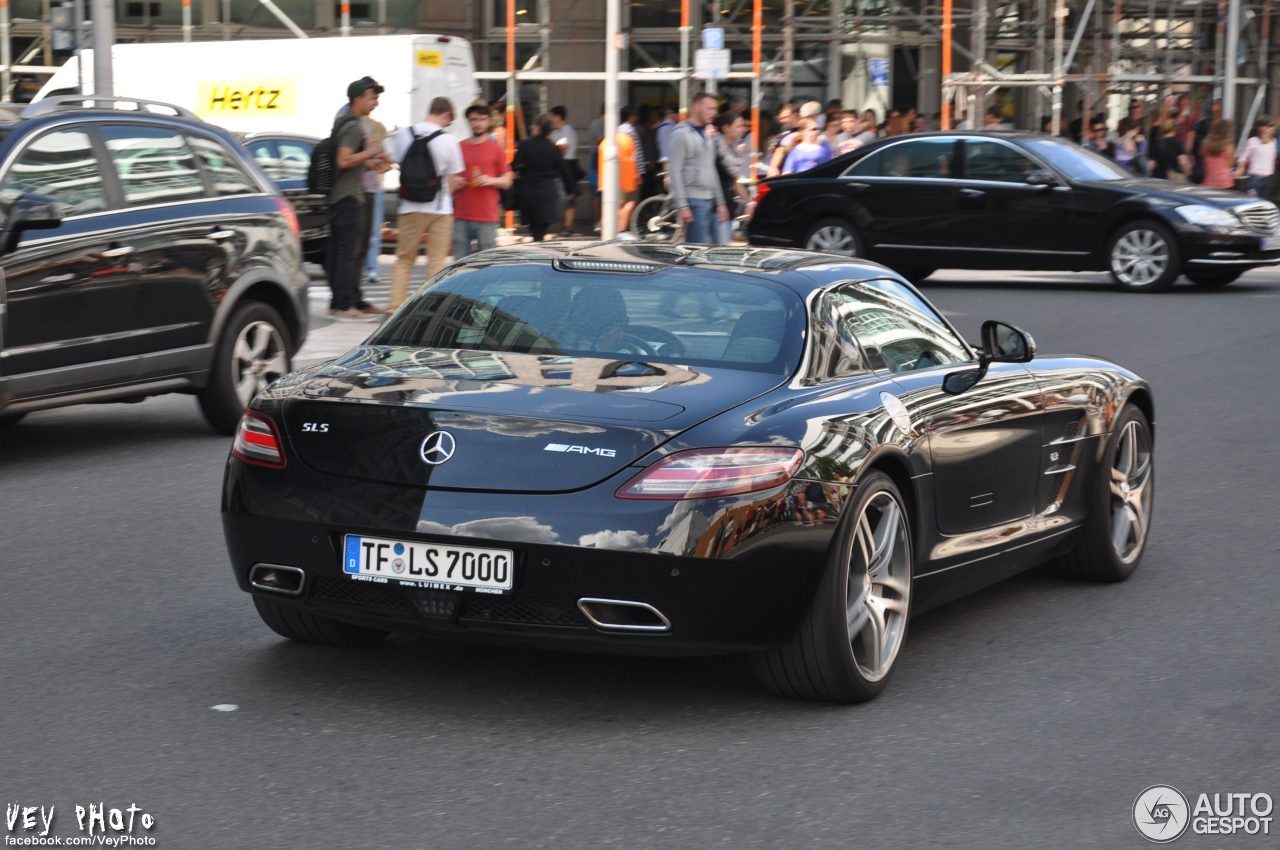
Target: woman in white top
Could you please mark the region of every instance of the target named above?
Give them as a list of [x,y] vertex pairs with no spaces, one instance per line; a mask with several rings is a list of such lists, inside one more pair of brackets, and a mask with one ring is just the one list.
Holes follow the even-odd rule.
[[1270,198],[1271,183],[1276,161],[1275,126],[1269,117],[1260,116],[1256,121],[1245,146],[1239,155],[1237,171],[1237,176],[1247,176],[1247,190],[1250,194],[1262,199]]

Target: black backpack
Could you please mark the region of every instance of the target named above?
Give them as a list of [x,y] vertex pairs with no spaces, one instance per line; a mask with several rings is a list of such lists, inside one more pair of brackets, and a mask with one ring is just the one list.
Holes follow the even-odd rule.
[[321,140],[313,149],[306,180],[308,192],[320,195],[327,195],[332,189],[338,170],[336,166],[336,139],[339,129],[345,120],[359,120],[353,115],[346,113],[335,121],[330,137]]
[[411,202],[425,203],[433,201],[441,190],[441,181],[429,148],[429,143],[438,136],[443,134],[445,130],[439,130],[424,137],[414,134],[414,140],[406,152],[400,164],[400,197]]

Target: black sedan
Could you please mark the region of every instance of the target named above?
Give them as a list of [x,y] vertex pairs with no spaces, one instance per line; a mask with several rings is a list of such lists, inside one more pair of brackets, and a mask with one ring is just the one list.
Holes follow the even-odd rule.
[[888,265],[917,282],[939,268],[1109,271],[1120,288],[1137,291],[1165,291],[1184,273],[1193,283],[1215,287],[1231,283],[1250,268],[1280,263],[1280,213],[1274,205],[1236,192],[1139,177],[1068,141],[1037,133],[923,133],[885,139],[806,171],[761,183],[757,206],[747,234],[752,245],[797,247],[869,258]]
[[291,374],[259,394],[243,421],[225,472],[222,515],[235,578],[271,629],[296,640],[338,645],[373,644],[392,632],[620,654],[751,653],[763,684],[780,694],[840,701],[866,700],[881,691],[901,654],[910,615],[1045,561],[1082,580],[1119,581],[1135,570],[1145,548],[1153,498],[1153,411],[1150,387],[1130,371],[1098,359],[1038,356],[1030,336],[1008,325],[989,321],[977,352],[908,283],[876,264],[804,251],[598,243],[545,243],[474,254],[435,277],[365,343],[342,358]]
[[310,262],[323,263],[328,230],[328,209],[326,200],[323,196],[310,193],[307,187],[307,176],[313,150],[319,140],[311,137],[276,133],[255,133],[242,136],[240,140],[254,157],[258,164],[276,184],[280,191],[293,205],[300,224],[304,259]]

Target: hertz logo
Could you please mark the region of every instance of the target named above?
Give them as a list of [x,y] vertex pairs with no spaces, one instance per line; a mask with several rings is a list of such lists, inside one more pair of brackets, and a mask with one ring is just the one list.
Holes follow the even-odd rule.
[[198,83],[196,114],[202,117],[220,117],[230,115],[294,115],[296,108],[297,79],[250,79],[246,80],[203,80]]

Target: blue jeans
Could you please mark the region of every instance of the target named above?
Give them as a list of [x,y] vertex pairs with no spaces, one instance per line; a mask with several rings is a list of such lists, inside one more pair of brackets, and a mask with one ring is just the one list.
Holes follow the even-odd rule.
[[377,280],[379,272],[379,259],[382,247],[382,228],[385,212],[385,204],[384,193],[381,189],[371,195],[373,200],[371,212],[371,234],[369,248],[366,260],[366,268],[368,279]]
[[685,225],[684,241],[689,243],[706,244],[712,244],[715,224],[717,219],[714,199],[700,199],[688,198],[687,204],[692,214],[693,220]]
[[1270,195],[1272,176],[1265,176],[1249,175],[1247,181],[1247,192],[1262,200],[1267,200]]
[[[453,255],[455,260],[479,251],[491,250],[496,247],[496,223],[462,220],[455,217],[453,224]],[[473,239],[476,245],[474,251],[472,247]]]

